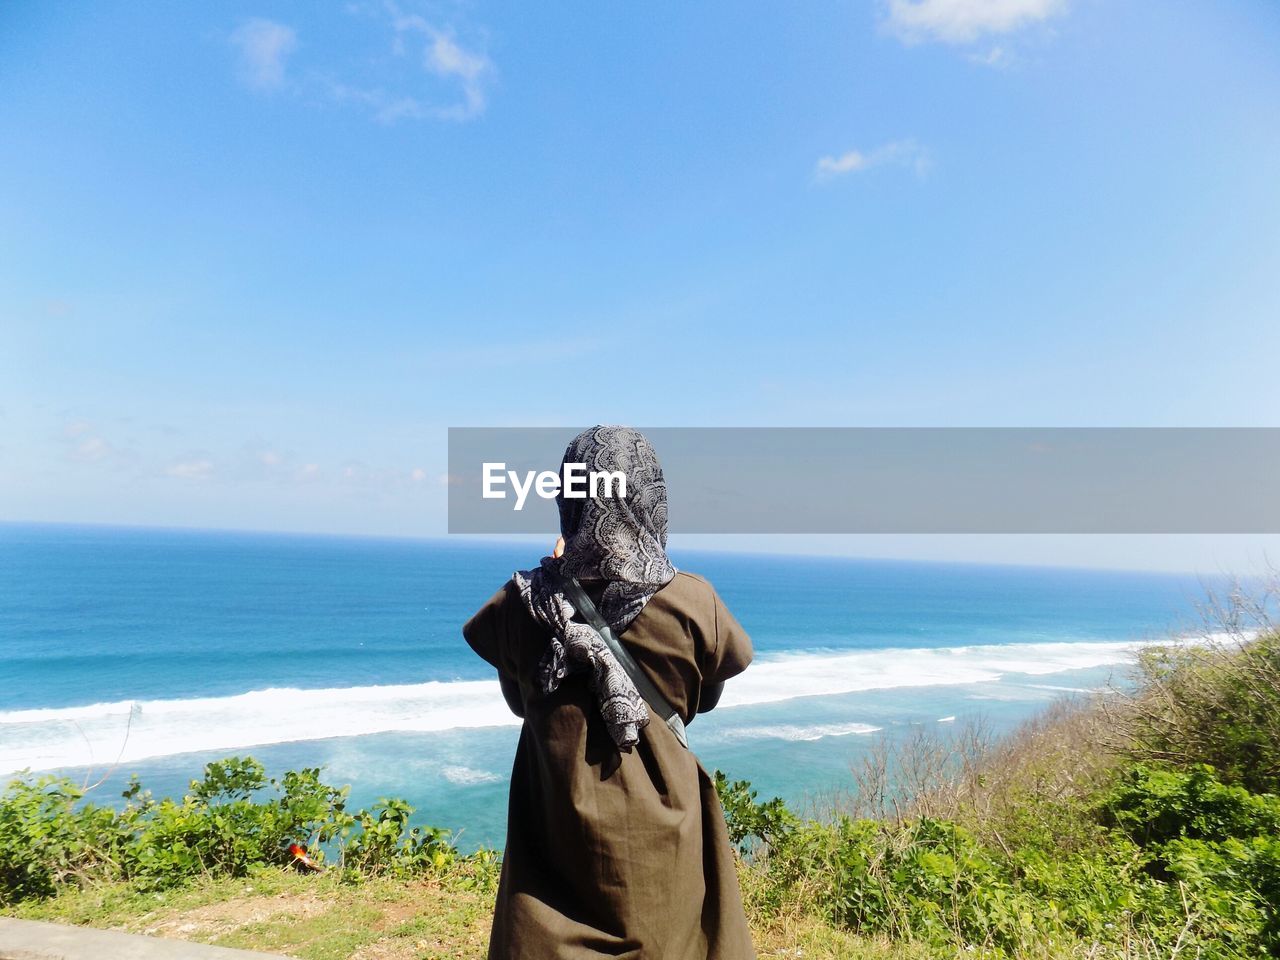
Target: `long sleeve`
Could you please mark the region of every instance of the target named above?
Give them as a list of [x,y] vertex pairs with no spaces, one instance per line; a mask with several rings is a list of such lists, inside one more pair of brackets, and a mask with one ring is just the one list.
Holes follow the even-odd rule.
[[523,717],[525,713],[522,692],[517,677],[513,655],[514,643],[513,631],[509,614],[511,602],[519,602],[518,589],[509,581],[492,596],[463,627],[463,636],[474,652],[497,669],[501,689],[508,706],[516,716]]
[[714,643],[708,651],[706,662],[703,667],[703,686],[720,683],[743,672],[752,661],[754,653],[750,637],[725,605],[717,593],[712,590],[714,609]]

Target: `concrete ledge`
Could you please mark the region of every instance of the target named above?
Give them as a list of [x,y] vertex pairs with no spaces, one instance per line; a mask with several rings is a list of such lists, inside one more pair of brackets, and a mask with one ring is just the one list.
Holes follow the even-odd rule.
[[264,960],[269,957],[279,960],[280,955],[233,949],[91,928],[0,917],[0,960]]

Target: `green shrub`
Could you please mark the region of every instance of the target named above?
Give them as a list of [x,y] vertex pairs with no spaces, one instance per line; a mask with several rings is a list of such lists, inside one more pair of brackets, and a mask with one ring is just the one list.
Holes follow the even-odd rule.
[[926,816],[890,821],[839,817],[828,823],[798,820],[776,799],[760,803],[748,783],[716,777],[732,838],[756,854],[746,868],[756,872],[755,900],[765,911],[778,911],[797,900],[832,923],[859,933],[925,943],[942,950],[980,947],[993,956],[1022,956],[1051,943],[1081,943],[1095,956],[1128,955],[1141,943],[1144,955],[1167,955],[1175,949],[1210,960],[1250,960],[1278,952],[1276,904],[1280,902],[1280,809],[1275,798],[1220,783],[1206,767],[1183,772],[1139,766],[1122,773],[1103,797],[1075,804],[1074,817],[1093,823],[1091,844],[1065,852],[1057,846],[1051,825],[1038,832],[1023,829],[1019,846],[984,840],[956,822]]
[[[446,830],[409,826],[413,808],[402,800],[384,799],[371,811],[346,812],[347,787],[337,788],[322,783],[318,767],[288,772],[278,779],[268,778],[262,765],[252,758],[232,758],[210,763],[181,799],[156,800],[133,778],[123,794],[125,803],[120,811],[86,801],[86,791],[65,778],[17,779],[0,794],[0,904],[55,895],[62,885],[97,879],[125,879],[144,889],[166,888],[200,875],[243,876],[259,865],[287,866],[295,861],[287,846],[294,841],[307,847],[313,860],[323,864],[329,851],[348,878],[382,874],[406,876],[445,868],[459,860]],[[496,864],[492,855],[473,856],[477,884],[487,884]]]
[[1280,797],[1250,793],[1246,788],[1222,784],[1208,765],[1197,765],[1185,770],[1162,768],[1139,764],[1124,772],[1104,800],[1104,814],[1139,844],[1149,846],[1180,838],[1215,840],[1280,834]]
[[[359,811],[352,827],[357,828],[343,852],[343,865],[365,875],[386,874],[400,876],[446,867],[456,859],[456,852],[451,844],[449,832],[438,828],[410,828],[407,823],[414,809],[403,800],[382,798],[371,812]],[[350,835],[352,828],[348,828],[343,837]]]
[[14,780],[0,794],[0,903],[52,895],[61,883],[118,874],[128,836],[112,810],[80,804],[85,792],[68,780],[47,775],[35,781]]
[[1200,763],[1214,766],[1223,782],[1239,784],[1254,793],[1280,792],[1280,634],[1272,630],[1252,641],[1217,642],[1191,647],[1163,647],[1146,651],[1140,658],[1141,684],[1121,719],[1121,734],[1129,753],[1139,760],[1167,761],[1185,765]]
[[798,821],[779,798],[757,803],[757,793],[747,781],[729,781],[723,772],[714,772],[714,783],[723,810],[726,824],[731,841],[746,853],[760,844],[777,844],[795,827]]
[[317,767],[286,773],[280,780],[268,779],[261,764],[251,758],[232,758],[207,765],[203,779],[191,782],[188,794],[180,800],[166,799],[156,803],[142,793],[135,779],[124,795],[130,802],[120,816],[121,824],[132,833],[123,867],[126,877],[157,886],[167,886],[199,874],[243,876],[253,864],[286,865],[293,860],[286,847],[292,840],[308,845],[325,844],[354,822],[344,811],[347,788],[333,788],[321,783]]
[[1274,954],[1280,950],[1280,797],[1250,793],[1244,787],[1221,784],[1212,768],[1200,765],[1184,770],[1137,765],[1124,774],[1105,798],[1101,813],[1145,850],[1147,871],[1195,905],[1202,915],[1202,925],[1212,931],[1218,949],[1239,950],[1246,957],[1252,949]]

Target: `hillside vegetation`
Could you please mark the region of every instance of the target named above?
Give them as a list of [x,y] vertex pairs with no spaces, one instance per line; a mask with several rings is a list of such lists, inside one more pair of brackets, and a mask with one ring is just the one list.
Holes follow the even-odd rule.
[[[1236,596],[1218,612],[1215,633],[1204,643],[1154,648],[1141,657],[1136,688],[1058,707],[1011,735],[991,742],[972,726],[944,739],[924,735],[883,742],[821,814],[803,818],[777,800],[761,800],[747,783],[716,774],[730,832],[741,851],[740,879],[761,956],[872,958],[1199,958],[1229,960],[1280,955],[1280,637],[1267,620],[1272,593],[1258,601]],[[408,804],[386,799],[371,810],[347,811],[346,790],[325,784],[315,768],[270,779],[252,758],[232,758],[210,765],[182,799],[155,800],[134,781],[120,810],[91,803],[84,787],[53,777],[15,779],[0,795],[0,908],[11,915],[111,926],[320,958],[481,957],[500,863],[493,850],[461,856],[443,831],[411,826]],[[306,869],[288,847],[301,840],[322,871]]]

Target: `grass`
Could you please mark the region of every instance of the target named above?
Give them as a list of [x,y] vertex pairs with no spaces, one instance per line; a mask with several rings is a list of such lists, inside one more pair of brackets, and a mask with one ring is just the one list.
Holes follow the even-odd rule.
[[264,866],[245,878],[207,877],[167,891],[143,892],[126,881],[108,881],[67,888],[49,900],[23,902],[4,911],[10,916],[93,927],[282,954],[310,960],[388,960],[436,958],[484,958],[492,912],[492,893],[463,888],[448,877],[409,879],[374,878],[358,885],[341,881],[336,873],[325,875],[298,874],[286,868]]
[[[279,953],[307,960],[484,960],[492,914],[492,893],[463,888],[448,877],[408,880],[382,878],[355,885],[340,881],[336,875],[308,875],[268,866],[245,878],[205,878],[166,892],[142,892],[123,880],[67,888],[51,899],[21,903],[4,911],[8,916],[109,929],[223,946]],[[759,956],[813,960],[926,960],[934,956],[922,947],[852,935],[796,910],[769,917],[758,915],[752,925]]]
[[[379,878],[355,886],[336,877],[301,874],[277,867],[265,867],[246,878],[204,878],[172,890],[144,893],[125,881],[98,882],[82,887],[68,887],[52,899],[26,902],[3,910],[5,915],[282,954],[308,960],[484,960],[492,914],[492,893],[462,888],[448,877],[410,880]],[[921,943],[896,942],[886,937],[863,936],[842,930],[813,915],[798,898],[779,909],[767,909],[758,900],[764,878],[744,864],[741,878],[758,956],[809,960],[935,960],[956,955]],[[1045,945],[1027,960],[1075,960],[1089,955],[1079,944]]]

